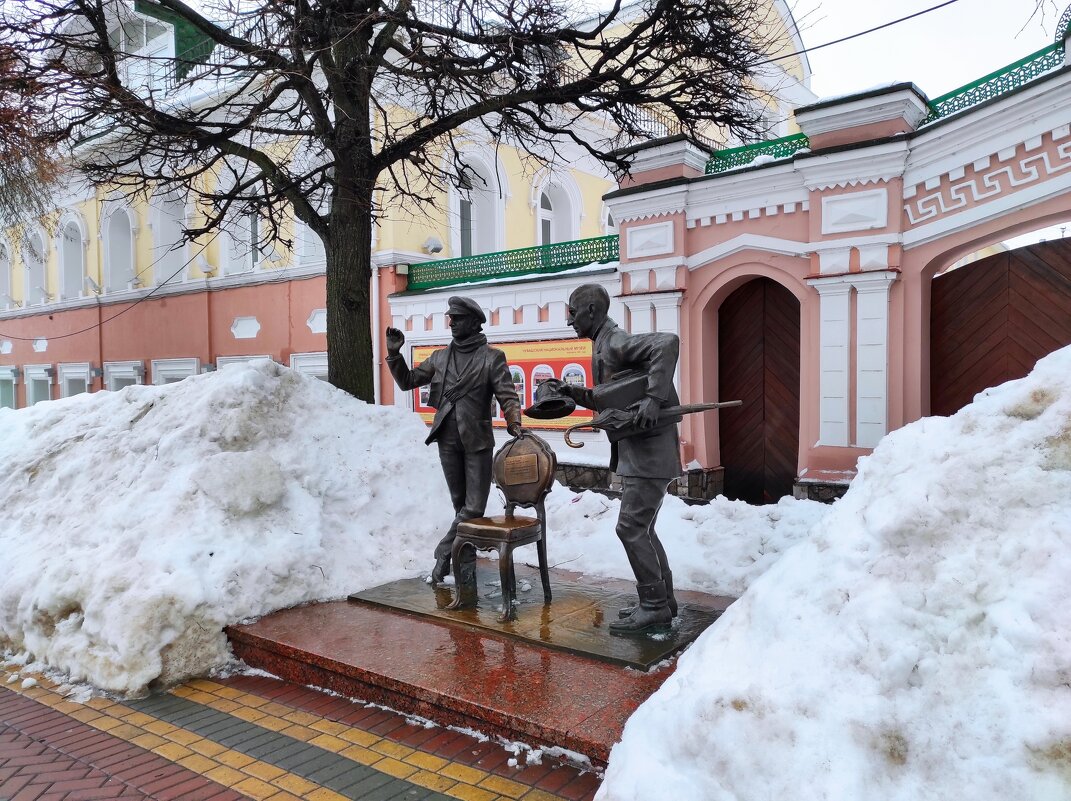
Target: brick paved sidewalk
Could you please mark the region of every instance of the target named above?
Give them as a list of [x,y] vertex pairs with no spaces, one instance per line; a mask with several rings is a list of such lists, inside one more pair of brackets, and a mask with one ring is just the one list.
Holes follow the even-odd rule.
[[266,677],[241,676],[218,680],[198,680],[146,699],[119,702],[97,697],[82,705],[63,698],[54,684],[38,676],[38,685],[23,690],[20,682],[6,683],[12,673],[0,670],[0,801],[88,801],[117,798],[195,801],[224,801],[247,798],[275,801],[360,799],[364,801],[513,801],[586,801],[594,795],[599,777],[544,756],[542,765],[508,764],[514,755],[497,744],[439,727],[426,728],[395,713]]

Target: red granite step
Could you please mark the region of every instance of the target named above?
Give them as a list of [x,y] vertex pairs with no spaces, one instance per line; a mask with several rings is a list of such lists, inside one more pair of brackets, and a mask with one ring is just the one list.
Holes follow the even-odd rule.
[[320,687],[431,719],[441,724],[460,726],[540,746],[561,746],[604,764],[629,715],[664,681],[670,670],[644,674],[569,654],[529,645],[509,638],[344,601],[288,609],[251,624],[227,629],[235,654],[249,664],[289,680]]

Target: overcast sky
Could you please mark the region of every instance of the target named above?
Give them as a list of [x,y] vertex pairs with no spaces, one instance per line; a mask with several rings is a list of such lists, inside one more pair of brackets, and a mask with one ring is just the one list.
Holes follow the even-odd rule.
[[[935,97],[1002,67],[1051,43],[1059,16],[1065,7],[1046,0],[1039,13],[1032,15],[1035,0],[957,0],[953,4],[905,22],[809,54],[813,74],[812,89],[820,96],[838,95],[896,81],[913,81],[927,96]],[[793,9],[806,46],[810,48],[893,20],[938,4],[942,0],[904,0],[897,2],[866,0],[796,0]]]
[[[1035,0],[958,0],[951,5],[888,28],[810,53],[813,91],[821,97],[840,95],[896,81],[911,81],[932,99],[1003,67],[1052,43],[1064,6],[1047,2],[1032,16]],[[898,3],[869,0],[800,0],[792,7],[806,47],[811,48],[939,4],[940,0],[904,0]],[[1007,241],[1011,248],[1046,239],[1058,238],[1071,230],[1066,223],[1062,232],[1059,225]]]

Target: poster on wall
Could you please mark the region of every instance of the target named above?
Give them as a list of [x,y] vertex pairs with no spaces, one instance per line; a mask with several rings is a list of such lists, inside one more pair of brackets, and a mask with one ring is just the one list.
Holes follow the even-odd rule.
[[[592,352],[592,341],[587,339],[563,339],[525,342],[491,342],[492,346],[504,352],[511,375],[523,409],[533,404],[535,390],[546,380],[556,378],[575,386],[586,386],[590,375]],[[561,430],[593,417],[591,410],[578,408],[571,416],[557,420],[535,420],[524,416],[523,425],[535,429]],[[433,420],[435,410],[428,405],[429,387],[422,387],[413,391],[414,408],[428,424]],[[444,345],[413,346],[412,353],[412,364],[418,364]],[[505,422],[497,402],[492,400],[493,423],[497,427],[505,427]]]

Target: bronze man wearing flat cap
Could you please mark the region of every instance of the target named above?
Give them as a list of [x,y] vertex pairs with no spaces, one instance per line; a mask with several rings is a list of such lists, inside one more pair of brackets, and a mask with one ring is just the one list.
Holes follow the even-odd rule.
[[[450,554],[458,523],[483,516],[490,490],[494,441],[491,417],[492,395],[499,401],[510,435],[517,436],[522,432],[520,403],[503,351],[489,347],[481,329],[487,318],[479,305],[468,297],[449,297],[447,313],[453,341],[448,347],[436,351],[413,369],[409,369],[400,351],[406,339],[401,331],[391,327],[386,328],[387,363],[398,386],[405,392],[430,383],[429,405],[437,409],[425,444],[437,443],[441,463],[455,511],[453,523],[435,550],[435,563],[431,576],[432,582],[441,582],[450,571]],[[468,584],[475,581],[475,556],[471,549],[465,549],[467,564],[462,564],[462,582]]]

